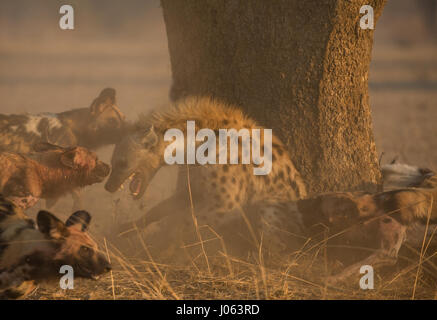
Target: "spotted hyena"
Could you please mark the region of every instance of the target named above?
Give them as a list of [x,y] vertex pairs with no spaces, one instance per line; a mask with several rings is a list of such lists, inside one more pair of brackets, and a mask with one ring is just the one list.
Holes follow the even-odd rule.
[[91,218],[90,214],[85,211],[77,211],[70,216],[65,223],[47,211],[40,211],[37,216],[36,223],[25,215],[22,210],[0,195],[0,298],[16,299],[30,294],[36,287],[38,283],[59,280],[61,266],[68,265],[73,268],[74,276],[95,279],[110,270],[110,265],[105,256],[99,250],[94,240],[88,235],[87,231]]
[[[263,165],[242,164],[241,136],[239,137],[238,164],[207,164],[179,165],[187,174],[184,179],[189,179],[192,204],[186,190],[180,190],[171,198],[152,208],[145,218],[135,222],[139,226],[143,226],[153,221],[172,214],[180,215],[184,212],[190,212],[190,206],[194,206],[198,223],[216,227],[230,223],[243,214],[250,216],[250,212],[245,212],[252,205],[260,201],[296,200],[306,196],[306,188],[303,180],[293,164],[286,147],[274,134],[272,140],[272,164],[270,174],[254,175],[253,169]],[[262,129],[255,121],[244,114],[240,109],[209,98],[190,98],[177,103],[164,112],[155,112],[148,116],[142,116],[136,125],[136,131],[122,139],[115,147],[112,158],[112,172],[105,186],[108,191],[113,192],[117,191],[125,181],[131,178],[130,189],[134,199],[141,198],[154,175],[161,167],[165,166],[164,153],[170,142],[163,139],[168,129],[180,129],[187,136],[187,121],[194,121],[197,128],[208,128],[217,133],[221,129]],[[281,228],[281,220],[290,218],[269,216],[262,217],[268,225]],[[261,135],[261,150],[263,150],[263,136]],[[218,158],[219,145],[216,149],[216,158]],[[230,151],[228,147],[227,154],[229,160]]]
[[[90,107],[71,110],[59,113],[21,114],[0,114],[0,151],[11,152],[25,154],[31,153],[35,144],[41,142],[47,142],[66,147],[71,147],[80,146],[92,150],[108,145],[115,144],[127,129],[124,115],[117,106],[116,101],[116,93],[114,89],[110,88],[105,88],[92,102]],[[79,195],[78,190],[73,190],[74,208],[83,208]],[[47,202],[47,207],[52,207],[57,199],[53,198]]]

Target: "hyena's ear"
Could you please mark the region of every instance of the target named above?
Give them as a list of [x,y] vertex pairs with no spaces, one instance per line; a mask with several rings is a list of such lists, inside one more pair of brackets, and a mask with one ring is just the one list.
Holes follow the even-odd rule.
[[116,100],[116,93],[115,89],[111,88],[106,88],[104,89],[103,89],[98,97],[94,99],[90,107],[90,111],[93,116],[97,116],[103,112],[107,106],[114,105]]
[[42,152],[58,150],[64,150],[64,148],[57,145],[52,144],[48,142],[38,142],[33,145],[33,150],[36,152]]
[[143,145],[146,148],[150,148],[156,146],[158,142],[158,137],[156,133],[155,134],[154,126],[152,125],[149,130],[145,131],[147,132],[139,138],[139,143]]
[[87,211],[81,210],[73,213],[67,220],[65,224],[68,227],[75,227],[80,230],[85,232],[88,228],[91,221],[91,216]]
[[61,239],[67,237],[69,233],[64,223],[51,213],[44,210],[38,211],[37,220],[37,225],[39,230],[44,234],[48,236],[53,239]]

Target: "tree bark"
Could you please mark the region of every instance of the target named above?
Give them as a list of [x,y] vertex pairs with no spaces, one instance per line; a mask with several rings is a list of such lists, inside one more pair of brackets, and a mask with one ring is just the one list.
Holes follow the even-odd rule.
[[380,16],[386,0],[277,0],[273,1],[259,0],[161,0],[167,32],[173,79],[170,97],[174,100],[190,95],[209,95],[239,106],[266,128],[270,128],[287,144],[296,166],[303,176],[311,193],[327,191],[362,190],[374,191],[380,182],[380,174],[373,135],[368,93],[368,76],[373,40],[373,30],[360,28],[360,6],[368,4],[374,8],[375,20]]

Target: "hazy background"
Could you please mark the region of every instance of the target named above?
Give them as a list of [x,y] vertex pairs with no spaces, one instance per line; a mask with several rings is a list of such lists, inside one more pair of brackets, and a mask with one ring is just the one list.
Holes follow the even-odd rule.
[[[116,88],[118,95],[118,105],[130,120],[134,120],[137,114],[167,104],[171,77],[166,35],[159,0],[129,0],[57,1],[11,0],[0,2],[0,79],[1,113],[40,112],[44,111],[59,112],[69,109],[89,106],[93,98],[105,87],[110,86]],[[375,136],[378,153],[384,152],[383,164],[398,155],[402,161],[437,169],[437,144],[435,123],[437,119],[437,32],[436,20],[437,10],[435,0],[390,0],[387,5],[377,26],[370,77],[370,94]],[[138,203],[133,204],[124,193],[108,194],[103,189],[103,184],[86,189],[86,203],[89,210],[105,217],[111,216],[112,222],[129,220],[143,210]],[[161,181],[168,181],[172,174],[171,169],[155,179],[155,186],[149,190],[143,204],[148,206],[168,195],[173,189]],[[71,4],[75,10],[75,30],[61,30],[58,25],[60,17],[59,9],[62,4]],[[57,210],[69,214],[69,198],[58,205]],[[108,220],[97,217],[96,226],[107,230],[106,224]],[[98,152],[104,160],[109,160],[111,147]],[[423,6],[427,1],[428,7]]]

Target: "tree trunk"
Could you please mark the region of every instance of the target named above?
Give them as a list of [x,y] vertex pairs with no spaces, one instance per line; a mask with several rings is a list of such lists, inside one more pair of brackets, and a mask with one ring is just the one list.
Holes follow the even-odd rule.
[[374,8],[375,20],[381,13],[386,0],[304,0],[234,0],[230,1],[218,0],[161,0],[167,32],[173,79],[170,97],[174,100],[190,95],[209,95],[239,106],[264,126],[273,130],[288,146],[293,160],[307,183],[309,192],[356,190],[374,190],[381,180],[373,136],[368,94],[368,76],[373,40],[373,30],[360,28],[360,6],[368,4]]

